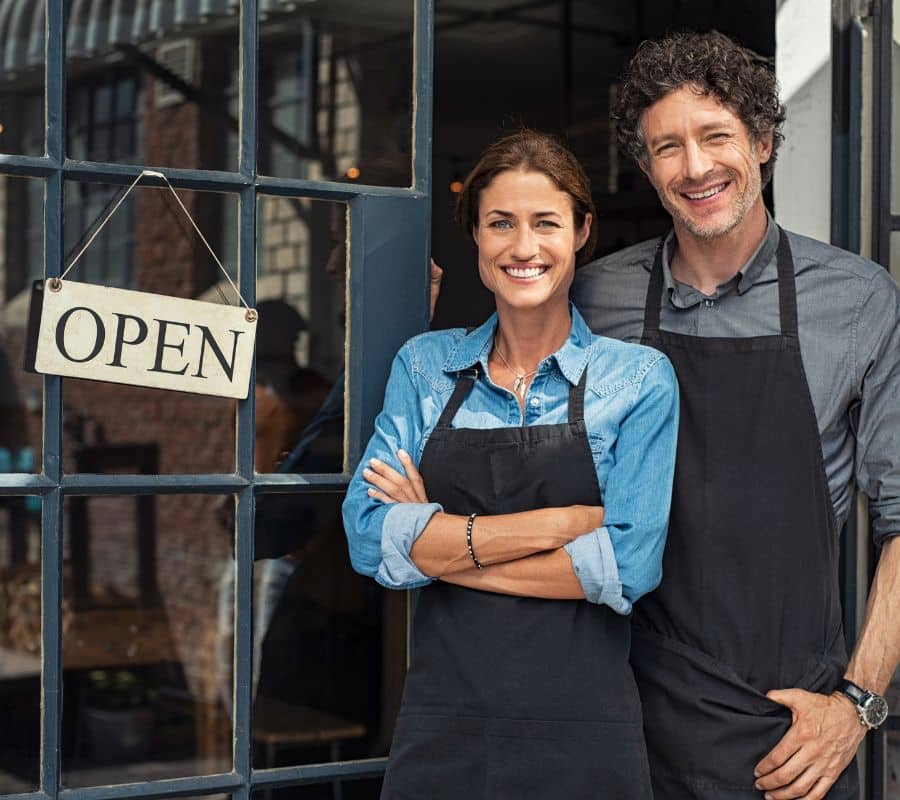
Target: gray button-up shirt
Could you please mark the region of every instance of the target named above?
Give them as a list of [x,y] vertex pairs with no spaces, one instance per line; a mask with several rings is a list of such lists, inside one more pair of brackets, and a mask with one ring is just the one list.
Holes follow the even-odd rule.
[[[854,481],[869,496],[875,542],[900,533],[900,292],[886,270],[864,258],[788,231],[795,266],[800,347],[818,424],[830,493],[839,527],[846,521],[851,505]],[[677,333],[707,337],[745,337],[776,334],[780,332],[776,255],[778,228],[770,218],[766,236],[755,254],[711,296],[673,279],[668,262],[675,238],[670,234],[663,252],[664,285],[659,327]],[[657,240],[644,242],[585,265],[577,273],[572,297],[594,332],[637,343],[642,337],[644,306]]]

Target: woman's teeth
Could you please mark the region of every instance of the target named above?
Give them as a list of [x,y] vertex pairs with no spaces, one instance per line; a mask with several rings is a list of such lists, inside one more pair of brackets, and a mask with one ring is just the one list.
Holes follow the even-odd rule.
[[689,199],[696,200],[704,199],[715,195],[722,191],[725,188],[726,184],[724,183],[701,192],[695,193],[686,192],[685,194]]
[[543,267],[510,267],[504,268],[504,272],[512,277],[521,278],[530,278],[537,277],[545,272],[547,268],[542,266]]

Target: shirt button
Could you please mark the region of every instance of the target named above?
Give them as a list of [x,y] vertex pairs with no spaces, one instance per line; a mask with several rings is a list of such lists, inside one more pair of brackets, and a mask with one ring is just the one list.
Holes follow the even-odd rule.
[[530,401],[530,403],[532,407],[536,407],[540,404],[540,400],[536,397],[533,397]]

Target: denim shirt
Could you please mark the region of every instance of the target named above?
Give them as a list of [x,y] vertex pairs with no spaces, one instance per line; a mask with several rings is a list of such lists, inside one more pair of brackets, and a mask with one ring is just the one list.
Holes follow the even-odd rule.
[[568,392],[587,368],[584,416],[590,447],[605,510],[603,526],[577,538],[565,546],[588,601],[607,604],[618,613],[628,614],[634,601],[658,585],[669,514],[677,435],[678,393],[674,370],[665,355],[653,349],[592,334],[578,311],[571,305],[572,324],[568,339],[558,351],[542,361],[526,395],[524,420],[517,396],[489,380],[488,360],[497,323],[496,313],[471,333],[458,329],[426,333],[407,341],[395,358],[387,386],[383,410],[376,419],[375,432],[351,481],[342,510],[353,568],[391,589],[419,588],[435,579],[423,574],[410,559],[410,550],[434,513],[444,510],[438,503],[384,503],[368,496],[362,470],[374,456],[402,472],[396,452],[404,448],[418,465],[430,435],[453,390],[459,372],[479,362],[482,372],[453,420],[453,427],[483,429],[524,425],[559,424],[568,420]]

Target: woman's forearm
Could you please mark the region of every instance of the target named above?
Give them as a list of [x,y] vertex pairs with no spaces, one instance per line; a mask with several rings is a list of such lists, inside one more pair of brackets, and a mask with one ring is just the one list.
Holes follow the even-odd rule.
[[[480,563],[487,566],[516,561],[530,556],[559,548],[581,535],[603,525],[603,508],[599,506],[570,506],[543,509],[504,515],[488,515],[475,517],[472,534],[473,549]],[[467,516],[439,513],[434,515],[411,548],[410,558],[425,575],[441,578],[474,567],[466,545]],[[567,554],[561,554],[569,562]]]
[[442,581],[478,590],[510,595],[548,599],[585,599],[584,591],[573,569],[570,556],[561,548],[498,564],[482,570],[472,568],[446,575]]

